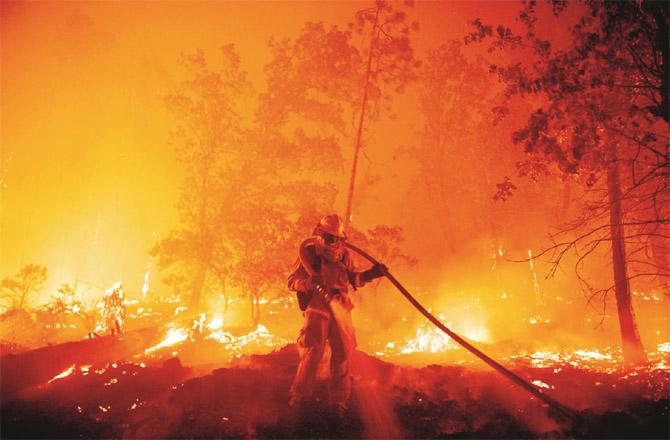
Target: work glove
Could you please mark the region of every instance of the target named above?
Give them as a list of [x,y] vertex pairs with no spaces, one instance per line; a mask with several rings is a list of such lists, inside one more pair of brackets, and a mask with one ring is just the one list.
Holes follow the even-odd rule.
[[361,278],[363,282],[368,282],[383,276],[388,272],[388,267],[383,264],[379,263],[374,265],[373,267],[362,273]]

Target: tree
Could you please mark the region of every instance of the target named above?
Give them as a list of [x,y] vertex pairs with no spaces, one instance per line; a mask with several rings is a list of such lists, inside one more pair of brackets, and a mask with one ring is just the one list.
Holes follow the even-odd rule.
[[395,92],[401,92],[414,77],[419,62],[415,60],[410,42],[410,33],[418,28],[416,23],[408,24],[405,12],[397,9],[389,2],[377,1],[375,7],[358,11],[346,30],[333,26],[328,28],[322,23],[306,23],[298,38],[270,42],[274,57],[266,67],[269,88],[261,96],[257,118],[262,128],[263,138],[272,140],[298,163],[306,160],[320,170],[329,171],[332,182],[332,169],[343,166],[342,147],[354,139],[354,151],[345,218],[350,217],[356,171],[366,125],[379,115],[380,105]]
[[[665,283],[670,275],[667,262],[659,264],[658,254],[667,255],[670,217],[668,210],[668,116],[668,2],[595,2],[571,3],[556,1],[550,3],[554,17],[574,21],[564,37],[568,42],[542,37],[543,24],[552,18],[533,1],[523,3],[519,18],[526,33],[520,35],[503,26],[495,28],[475,20],[475,31],[466,37],[466,43],[492,38],[491,51],[502,50],[514,59],[507,65],[492,65],[491,69],[506,86],[506,97],[533,97],[541,104],[528,118],[526,125],[514,133],[513,141],[524,146],[528,159],[518,164],[519,174],[535,178],[556,173],[585,187],[584,209],[580,216],[565,227],[555,243],[543,252],[553,255],[554,270],[570,250],[576,253],[576,273],[592,298],[615,292],[624,356],[628,361],[639,362],[645,358],[631,303],[630,281]],[[581,274],[584,264],[602,245],[610,243],[614,282],[610,287],[596,288]],[[512,184],[510,180],[499,185],[500,195],[509,195]],[[501,115],[509,111],[505,106],[500,106]]]
[[[326,27],[322,24],[307,23],[301,34],[295,40],[271,41],[272,58],[265,68],[268,77],[267,90],[259,95],[257,110],[249,125],[243,127],[235,104],[246,84],[238,59],[230,47],[224,49],[223,70],[212,72],[201,51],[185,61],[191,78],[167,102],[178,118],[179,126],[174,136],[177,143],[177,154],[186,171],[180,204],[180,226],[157,244],[151,252],[159,259],[159,268],[173,271],[168,279],[174,282],[174,287],[189,292],[193,304],[197,304],[205,289],[224,289],[229,285],[239,286],[250,300],[252,321],[257,324],[260,318],[260,298],[273,289],[285,289],[285,276],[295,258],[297,247],[306,230],[311,231],[324,212],[333,212],[336,192],[333,180],[343,165],[341,146],[349,131],[345,122],[352,109],[360,64],[360,54],[351,44],[351,32]],[[309,181],[303,178],[305,168],[311,170]]]
[[71,318],[74,318],[80,322],[87,334],[91,332],[95,329],[95,311],[89,313],[85,304],[76,298],[76,293],[73,287],[67,283],[63,283],[57,290],[57,294],[50,297],[49,301],[37,310],[37,321],[51,328],[65,328],[71,324]]
[[21,268],[17,274],[12,277],[5,277],[0,283],[0,297],[4,302],[8,303],[11,309],[21,310],[25,309],[31,296],[41,290],[47,279],[47,267],[35,264],[27,264]]
[[236,250],[237,259],[234,265],[233,281],[245,291],[249,299],[252,322],[254,326],[259,324],[261,317],[260,299],[272,289],[282,285],[282,281],[289,269],[290,261],[287,257],[286,247],[292,226],[284,214],[274,206],[265,204],[261,196],[257,204],[246,203],[240,211],[239,221],[234,223],[233,245]]
[[181,60],[189,75],[176,93],[166,98],[166,104],[178,119],[177,127],[173,134],[176,154],[185,172],[179,204],[180,228],[171,232],[168,237],[156,244],[150,253],[159,259],[159,269],[173,267],[187,277],[172,277],[186,282],[191,304],[199,307],[204,288],[216,268],[219,280],[229,253],[220,237],[221,229],[216,221],[219,217],[221,194],[225,193],[227,175],[239,162],[242,131],[238,106],[241,98],[249,86],[245,74],[240,68],[240,60],[231,44],[221,48],[222,61],[221,66],[216,72],[208,66],[203,51],[198,51],[193,55]]
[[[484,81],[488,74],[484,60],[480,57],[466,58],[462,50],[462,43],[452,41],[429,52],[419,76],[420,92],[420,105],[424,119],[424,126],[421,135],[421,142],[415,147],[416,157],[420,166],[419,183],[425,190],[433,207],[432,214],[439,219],[446,249],[451,250],[453,240],[447,239],[457,234],[488,230],[495,236],[495,224],[483,224],[476,219],[460,217],[455,207],[455,196],[461,197],[473,208],[487,212],[494,208],[492,198],[480,189],[482,180],[492,185],[492,171],[510,160],[495,149],[490,148],[491,133],[495,129],[487,113],[499,91],[491,81]],[[471,227],[471,231],[463,230],[464,227]],[[469,209],[467,215],[472,216]]]
[[[368,117],[377,115],[384,96],[390,95],[382,89],[394,86],[399,92],[410,79],[416,66],[408,39],[410,28],[404,25],[405,14],[380,1],[375,9],[360,11],[347,31],[334,27],[327,28],[323,23],[307,23],[296,39],[270,42],[274,55],[265,69],[268,75],[268,90],[261,94],[253,144],[264,154],[263,163],[270,157],[285,157],[290,160],[274,160],[282,166],[277,168],[273,181],[283,183],[276,189],[283,194],[281,204],[285,206],[291,228],[285,241],[288,246],[283,252],[283,261],[291,263],[295,260],[298,245],[326,212],[334,212],[337,177],[344,170],[343,146],[349,142],[363,122],[358,112],[361,107],[361,84],[366,83],[367,95]],[[366,59],[374,61],[366,73],[365,50],[360,49],[356,37],[364,36],[366,45],[371,16],[373,11],[379,11],[379,24],[373,31],[376,46]],[[398,228],[378,226],[375,231],[389,231],[390,247],[402,241],[402,231]],[[306,168],[310,170],[310,181],[299,178]],[[359,125],[347,124],[347,120],[357,120]]]
[[[351,219],[354,190],[357,172],[358,160],[362,145],[362,137],[369,101],[374,105],[378,105],[383,97],[389,97],[386,89],[391,88],[400,93],[405,86],[415,78],[415,69],[419,67],[420,63],[414,59],[413,51],[410,42],[410,31],[418,31],[418,23],[414,22],[410,24],[406,24],[406,15],[404,11],[395,9],[391,3],[383,0],[377,0],[374,8],[363,9],[357,12],[354,22],[349,24],[349,28],[359,35],[370,35],[370,40],[364,72],[363,91],[360,100],[360,109],[356,130],[354,146],[354,153],[348,190],[345,214],[345,230]],[[407,6],[412,2],[406,2]]]
[[379,260],[390,267],[414,266],[417,262],[415,258],[404,253],[400,246],[404,242],[403,229],[397,226],[378,225],[364,232],[353,229],[349,235],[351,239],[367,250]]

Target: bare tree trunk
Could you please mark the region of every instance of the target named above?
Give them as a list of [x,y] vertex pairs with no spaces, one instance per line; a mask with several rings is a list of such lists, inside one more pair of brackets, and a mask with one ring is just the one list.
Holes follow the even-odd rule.
[[354,187],[357,171],[357,164],[361,146],[361,142],[362,132],[366,110],[370,81],[373,53],[375,42],[378,37],[378,19],[382,3],[378,4],[374,22],[370,50],[367,63],[366,76],[361,110],[355,143],[353,160],[347,199],[346,211],[344,220],[345,224],[345,230],[347,230],[351,219]]
[[625,244],[624,239],[624,228],[622,224],[621,205],[621,194],[619,178],[619,167],[615,149],[613,149],[612,159],[608,168],[608,195],[610,206],[610,220],[612,244],[612,254],[615,285],[615,292],[622,344],[624,358],[629,363],[641,363],[647,360],[638,330],[632,305],[630,290],[630,284],[627,273]]

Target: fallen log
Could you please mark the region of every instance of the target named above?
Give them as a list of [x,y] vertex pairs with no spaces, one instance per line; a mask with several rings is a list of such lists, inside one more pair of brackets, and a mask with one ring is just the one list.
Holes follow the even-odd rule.
[[0,357],[0,381],[1,385],[0,398],[3,402],[17,392],[29,387],[46,383],[55,376],[74,365],[98,364],[111,362],[127,358],[141,352],[159,341],[162,333],[159,326],[127,332],[117,336],[106,336],[54,345],[16,354],[7,354]]

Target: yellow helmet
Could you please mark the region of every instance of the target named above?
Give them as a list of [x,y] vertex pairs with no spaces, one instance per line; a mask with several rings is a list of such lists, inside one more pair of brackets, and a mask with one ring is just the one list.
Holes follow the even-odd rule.
[[325,233],[337,237],[344,239],[346,236],[344,228],[344,223],[338,215],[334,214],[330,214],[323,217],[318,224],[316,230],[317,233]]

